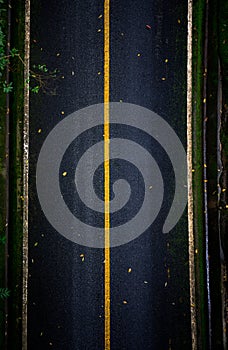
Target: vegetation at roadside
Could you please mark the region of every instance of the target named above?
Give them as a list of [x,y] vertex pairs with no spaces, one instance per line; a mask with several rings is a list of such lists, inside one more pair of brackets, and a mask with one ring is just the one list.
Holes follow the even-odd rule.
[[[22,272],[22,243],[23,239],[22,216],[22,209],[23,205],[22,198],[22,176],[23,122],[24,84],[26,83],[32,93],[36,94],[41,91],[44,93],[51,93],[51,86],[54,80],[59,78],[57,69],[49,70],[46,64],[35,64],[31,67],[30,72],[29,80],[25,82],[23,73],[24,65],[24,1],[20,0],[14,3],[10,10],[11,12],[11,38],[10,43],[7,43],[8,37],[8,2],[5,0],[0,0],[0,199],[1,197],[0,206],[0,349],[4,348],[5,344],[5,328],[6,324],[5,303],[8,303],[8,335],[8,346],[12,349],[17,349],[21,348],[21,341],[20,336],[21,322],[22,292],[21,288]],[[10,181],[9,205],[10,217],[8,229],[10,237],[6,238],[6,182],[7,176]],[[6,151],[6,137],[9,137],[10,153],[10,160],[9,169],[7,169],[6,162],[9,156]],[[6,121],[9,122],[10,136],[6,135]],[[7,110],[6,99],[10,100],[10,110]],[[8,256],[7,277],[6,274],[6,256]],[[8,278],[8,285],[5,284]]]
[[[21,52],[15,47],[11,48],[9,54],[6,54],[6,34],[7,30],[6,17],[6,3],[4,0],[0,0],[0,92],[9,93],[13,91],[13,81],[7,82],[5,79],[5,73],[7,66],[10,71],[14,70],[15,59],[20,60],[24,66],[24,63]],[[47,92],[49,88],[49,82],[57,78],[58,70],[56,69],[50,71],[46,64],[38,64],[33,66],[30,70],[30,76],[28,81],[26,81],[27,85],[29,82],[29,89],[34,93],[38,93],[41,89],[43,92]]]
[[[30,85],[29,86],[30,91],[34,93],[38,93],[41,89],[43,92],[47,92],[49,88],[49,82],[54,79],[58,79],[57,78],[58,69],[51,71],[47,68],[46,64],[39,64],[37,65],[33,65],[32,69],[30,69],[29,79],[25,82]],[[4,50],[2,46],[2,51],[0,47],[0,77],[8,66],[9,71],[13,71],[13,63],[15,63],[15,59],[18,59],[24,65],[23,59],[20,53],[17,48],[12,48],[9,55],[4,55]],[[13,91],[13,85],[12,81],[8,82],[3,80],[0,83],[0,87],[4,93],[9,93]],[[3,35],[3,43],[4,41],[4,33]]]
[[6,93],[2,93],[7,91],[6,76],[6,60],[3,58],[6,54],[6,44],[7,22],[7,6],[5,0],[0,0],[0,199],[1,197],[0,206],[0,348],[3,349],[5,342],[5,324],[6,320],[5,315],[5,303],[8,298],[10,294],[8,289],[5,284],[6,279],[5,272],[5,261],[6,227],[6,203],[4,199],[6,194],[6,159],[5,144],[6,136],[5,138],[6,131],[5,125],[6,107]]

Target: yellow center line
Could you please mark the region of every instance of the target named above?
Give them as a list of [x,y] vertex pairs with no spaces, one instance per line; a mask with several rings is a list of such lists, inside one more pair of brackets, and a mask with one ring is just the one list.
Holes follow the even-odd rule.
[[110,0],[105,0],[104,3],[104,200],[105,204],[104,225],[105,256],[104,287],[105,290],[104,295],[105,324],[104,326],[105,346],[105,350],[110,350],[110,160],[109,162],[110,154],[110,138],[109,123],[110,115],[109,117],[110,87]]

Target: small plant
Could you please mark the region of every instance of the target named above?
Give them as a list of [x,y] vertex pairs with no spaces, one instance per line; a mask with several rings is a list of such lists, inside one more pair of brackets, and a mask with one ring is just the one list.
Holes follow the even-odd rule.
[[41,88],[37,85],[33,87],[30,87],[30,90],[34,93],[38,93],[40,89]]
[[[10,295],[10,290],[7,288],[0,288],[0,300],[4,300],[8,298]],[[6,235],[1,235],[0,238],[0,244],[3,244],[3,246],[6,242]]]
[[3,81],[3,91],[4,93],[8,93],[12,92],[13,88],[13,83],[11,82],[7,84],[6,80],[4,83]]
[[46,73],[48,72],[48,69],[46,65],[45,64],[43,65],[37,64],[39,65],[33,65],[33,68],[36,68],[40,71]]
[[0,288],[0,299],[5,300],[3,299],[7,299],[10,295],[10,290],[7,288]]
[[16,48],[12,48],[14,49],[11,49],[10,54],[11,52],[11,57],[13,58],[19,54],[18,50]]
[[0,238],[0,244],[4,245],[6,242],[6,235],[1,235]]

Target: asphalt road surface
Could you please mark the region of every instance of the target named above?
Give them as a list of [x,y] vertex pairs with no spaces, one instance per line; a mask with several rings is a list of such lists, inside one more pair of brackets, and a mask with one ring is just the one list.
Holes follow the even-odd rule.
[[[163,226],[170,210],[175,193],[175,170],[172,165],[178,157],[179,148],[170,160],[169,149],[165,149],[156,139],[156,134],[167,124],[153,124],[153,114],[166,121],[186,149],[186,83],[187,1],[142,0],[122,1],[106,1],[106,14],[103,1],[69,1],[39,0],[32,3],[31,28],[31,65],[45,64],[50,71],[58,69],[57,78],[51,78],[44,72],[47,78],[42,80],[43,87],[40,93],[31,95],[30,128],[30,174],[29,241],[28,348],[32,350],[40,349],[91,350],[140,350],[191,349],[191,332],[189,294],[187,210],[168,233],[163,234]],[[40,153],[53,130],[57,130],[53,147],[46,150],[49,155],[39,168],[44,200],[48,203],[50,215],[45,211],[36,189],[37,164]],[[109,110],[108,133],[104,129],[100,107],[77,114],[81,109],[97,104],[102,104],[105,98],[112,102],[118,102],[116,118]],[[61,161],[57,167],[60,192],[70,219],[62,211],[55,193],[54,181],[55,161],[65,146]],[[126,243],[122,237],[131,236],[134,229],[121,229],[136,217],[145,203],[146,197],[149,204],[136,229],[135,238]],[[98,246],[108,231],[112,245],[112,233],[116,227],[119,231],[119,246],[102,248]],[[106,219],[101,207],[108,187],[111,200],[116,201]],[[103,164],[105,147],[97,148],[106,134],[110,138],[109,155],[113,159]],[[105,234],[98,241],[97,236],[84,245],[87,226]],[[73,224],[72,215],[84,224],[76,230],[77,239],[66,237]],[[125,110],[126,103],[147,108],[140,113],[140,107]],[[148,110],[152,112],[151,125],[144,117]],[[164,192],[159,194],[161,175],[164,183]],[[155,177],[158,181],[156,198],[150,195],[156,187]],[[134,145],[147,151],[138,155]],[[86,152],[89,162],[80,161]],[[92,177],[90,189],[86,179]],[[157,166],[150,162],[151,153]],[[71,132],[76,137],[66,140]],[[104,19],[110,18],[110,27]],[[151,184],[145,179],[152,176]],[[73,127],[66,126],[69,119]],[[62,133],[54,128],[58,125]],[[54,218],[50,219],[54,210]]]

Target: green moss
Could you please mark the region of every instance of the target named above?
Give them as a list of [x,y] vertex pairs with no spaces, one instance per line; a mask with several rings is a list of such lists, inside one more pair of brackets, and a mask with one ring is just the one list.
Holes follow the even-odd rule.
[[[9,328],[8,345],[11,350],[21,349],[21,337],[22,331],[21,327],[22,305],[22,249],[23,235],[22,212],[23,205],[22,188],[23,140],[23,122],[24,86],[23,65],[15,56],[13,63],[14,68],[10,77],[14,87],[10,102],[10,128],[11,132],[10,145],[10,197],[10,210],[9,233],[9,289],[12,291],[9,299]],[[11,47],[15,47],[23,56],[24,44],[24,1],[18,1],[13,4],[12,11],[12,34]]]
[[[5,148],[5,127],[6,105],[6,95],[0,92],[0,199],[1,197],[0,206],[0,235],[1,237],[5,235],[6,209],[5,195],[6,181]],[[0,29],[3,34],[0,39],[0,43],[3,55],[6,44],[5,36],[7,24],[7,11],[1,11],[7,8],[5,0],[4,2],[0,3]],[[5,245],[0,242],[0,288],[5,286]],[[0,300],[0,349],[4,348],[4,343],[5,323],[4,300]],[[3,83],[5,80],[5,75],[3,70],[3,74],[0,78],[0,83]]]

